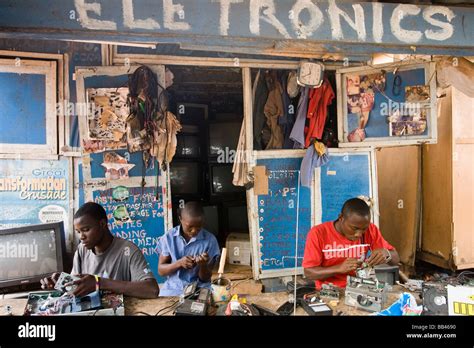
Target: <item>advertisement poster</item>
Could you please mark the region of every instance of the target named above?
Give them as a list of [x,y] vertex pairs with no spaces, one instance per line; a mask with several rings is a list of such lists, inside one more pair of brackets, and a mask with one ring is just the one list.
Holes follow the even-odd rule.
[[28,160],[0,160],[0,229],[12,228],[27,225],[64,221],[65,233],[68,237],[69,196],[68,184],[68,161]]

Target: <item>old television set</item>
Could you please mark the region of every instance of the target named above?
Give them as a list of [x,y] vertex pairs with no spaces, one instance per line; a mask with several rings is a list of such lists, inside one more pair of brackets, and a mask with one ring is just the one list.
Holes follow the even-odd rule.
[[240,195],[245,192],[245,188],[240,186],[234,186],[232,182],[233,180],[233,175],[232,171],[233,165],[231,164],[211,164],[210,167],[210,175],[211,195]]
[[209,124],[209,154],[212,156],[226,155],[230,156],[230,151],[235,152],[237,148],[242,122],[214,122]]
[[201,191],[202,181],[202,173],[201,166],[198,162],[184,161],[179,161],[175,160],[170,165],[170,175],[171,193],[174,195],[199,195]]
[[178,134],[177,139],[176,158],[198,158],[201,156],[200,147],[200,141],[198,135],[188,134],[181,134],[183,135]]
[[29,225],[21,227],[0,230],[0,292],[6,293],[23,289],[39,288],[40,280],[56,272],[62,272],[64,269],[65,243],[63,222],[34,225]]

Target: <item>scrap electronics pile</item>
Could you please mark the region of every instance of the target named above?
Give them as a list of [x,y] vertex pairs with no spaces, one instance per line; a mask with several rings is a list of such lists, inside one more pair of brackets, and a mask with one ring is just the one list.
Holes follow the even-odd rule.
[[97,315],[100,311],[100,315],[108,314],[113,315],[123,315],[123,296],[110,293],[100,293],[99,290],[82,297],[76,297],[70,292],[74,290],[74,286],[65,285],[75,280],[80,279],[66,273],[62,273],[56,283],[54,291],[49,291],[33,292],[29,294],[27,303],[24,314],[30,316],[69,315],[67,314],[78,315]]
[[439,278],[422,283],[421,291],[423,302],[423,315],[465,315],[474,316],[474,272],[470,271],[465,271],[456,276]]

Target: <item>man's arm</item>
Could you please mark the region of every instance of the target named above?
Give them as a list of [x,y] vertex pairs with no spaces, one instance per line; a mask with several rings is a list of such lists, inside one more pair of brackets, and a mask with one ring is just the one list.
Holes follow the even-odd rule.
[[205,282],[205,283],[210,281],[212,276],[212,271],[214,264],[214,262],[209,262],[209,257],[207,253],[203,253],[205,254],[199,256],[196,262],[198,263],[199,269],[198,276],[201,281],[201,282]]
[[194,262],[190,256],[186,256],[175,262],[171,263],[172,260],[170,255],[167,256],[161,255],[160,254],[158,268],[158,272],[160,276],[168,276],[177,272],[180,268],[189,269],[194,266]]
[[[99,285],[100,290],[107,290],[119,294],[141,298],[156,298],[159,294],[159,288],[155,278],[149,278],[142,281],[121,281],[104,278],[100,278]],[[96,278],[92,275],[78,275],[81,279],[75,281],[70,283],[77,286],[73,293],[75,296],[80,297],[84,296],[96,290]]]
[[319,266],[315,267],[304,268],[304,274],[308,279],[315,280],[320,280],[329,278],[334,276],[337,274],[347,274],[353,271],[358,267],[359,261],[354,258],[349,258],[340,264],[332,266],[324,267]]
[[[369,265],[369,266],[373,266],[386,263],[390,265],[397,265],[400,261],[400,259],[398,253],[395,249],[389,250],[385,248],[381,248],[374,250],[370,256],[367,261]],[[387,261],[387,259],[388,258],[391,260]]]

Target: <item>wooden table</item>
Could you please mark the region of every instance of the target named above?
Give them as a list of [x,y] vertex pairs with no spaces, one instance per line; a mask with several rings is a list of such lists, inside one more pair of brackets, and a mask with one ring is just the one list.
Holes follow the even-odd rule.
[[[174,308],[179,298],[177,297],[162,297],[155,299],[141,299],[129,297],[125,297],[124,301],[125,305],[125,315],[144,315],[148,314],[153,316],[157,313],[160,315],[169,316],[173,315]],[[248,303],[255,303],[272,310],[276,311],[279,306],[288,301],[288,293],[284,292],[278,292],[274,293],[263,293],[256,295],[241,295],[241,297],[245,297]],[[0,316],[7,315],[6,310],[6,306],[10,304],[13,315],[22,315],[26,304],[26,298],[19,299],[0,299]],[[364,311],[344,304],[344,297],[342,296],[337,306],[332,307],[335,315],[339,313],[342,315],[369,315],[371,312]],[[392,291],[388,293],[386,307],[387,307],[397,300],[402,292],[407,291],[398,285],[395,285]],[[296,315],[307,315],[305,311],[299,306],[296,311]],[[418,299],[417,295],[414,297]]]
[[[158,311],[163,310],[160,314],[165,313],[164,315],[173,315],[173,310],[164,309],[179,300],[177,297],[164,297],[162,298],[145,300],[134,298],[125,298],[125,315],[141,315],[137,312],[143,312],[148,314],[155,315]],[[247,303],[255,303],[274,311],[289,299],[288,293],[284,292],[277,292],[275,293],[264,293],[257,295],[240,296],[246,298]],[[344,296],[342,296],[338,304],[332,308],[335,316],[340,312],[340,315],[350,315],[348,316],[359,315],[365,316],[372,314],[370,312],[358,309],[344,304]],[[399,298],[400,294],[406,290],[396,284],[388,294],[385,308],[389,306]],[[305,311],[299,306],[296,311],[296,315],[307,315]],[[416,299],[418,297],[414,294]]]

